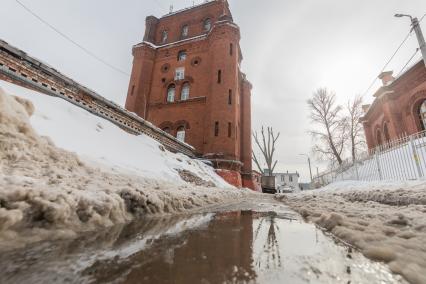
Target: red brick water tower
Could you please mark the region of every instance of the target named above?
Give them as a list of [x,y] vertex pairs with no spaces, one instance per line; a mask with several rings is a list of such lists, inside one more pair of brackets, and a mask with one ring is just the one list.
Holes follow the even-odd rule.
[[200,157],[210,160],[221,176],[234,185],[254,188],[252,174],[251,115],[251,85],[239,68],[243,58],[240,47],[240,28],[234,23],[227,0],[215,0],[168,14],[160,18],[150,16],[146,18],[146,29],[143,41],[133,47],[134,62],[126,102],[126,108],[156,125],[166,132],[195,147]]

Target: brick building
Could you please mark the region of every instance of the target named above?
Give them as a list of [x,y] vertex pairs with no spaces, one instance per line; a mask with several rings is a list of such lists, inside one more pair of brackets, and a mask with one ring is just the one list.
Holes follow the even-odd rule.
[[126,102],[126,108],[156,125],[164,131],[193,146],[201,157],[211,160],[222,176],[234,185],[253,187],[252,171],[251,124],[251,85],[240,69],[242,58],[240,46],[240,29],[234,22],[226,0],[215,0],[165,15],[160,18],[150,16],[146,18],[146,28],[143,41],[133,47],[134,62]]
[[365,115],[362,119],[368,147],[370,150],[382,144],[400,137],[410,135],[422,131],[426,129],[426,70],[424,61],[420,61],[404,73],[395,79],[392,72],[383,72],[379,77],[382,81],[383,85],[374,95],[375,98],[373,104],[364,106]]

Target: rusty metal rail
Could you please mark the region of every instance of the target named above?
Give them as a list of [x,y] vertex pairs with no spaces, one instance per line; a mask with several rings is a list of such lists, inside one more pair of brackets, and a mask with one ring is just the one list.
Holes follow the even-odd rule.
[[195,157],[195,149],[191,146],[179,140],[151,124],[151,123],[128,111],[117,104],[108,100],[91,90],[78,83],[46,64],[32,57],[4,41],[0,40],[0,79],[32,90],[63,99],[93,114],[109,121],[126,131],[135,135],[148,135],[162,144],[170,151],[183,153],[191,157]]

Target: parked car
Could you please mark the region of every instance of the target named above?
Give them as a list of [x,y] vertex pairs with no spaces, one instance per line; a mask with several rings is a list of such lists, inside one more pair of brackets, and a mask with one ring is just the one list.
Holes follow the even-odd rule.
[[262,176],[261,181],[262,192],[264,193],[273,194],[277,193],[275,186],[275,176]]

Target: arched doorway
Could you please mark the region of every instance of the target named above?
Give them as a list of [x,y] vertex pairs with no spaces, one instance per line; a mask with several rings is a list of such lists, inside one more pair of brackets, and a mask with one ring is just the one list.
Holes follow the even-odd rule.
[[420,126],[422,131],[426,130],[426,100],[424,100],[420,105],[420,106],[417,113],[418,117],[420,120]]

